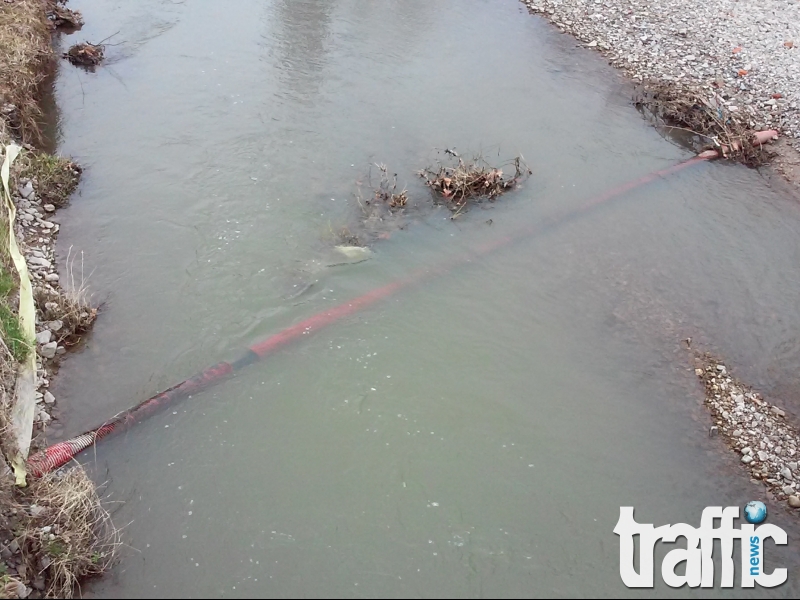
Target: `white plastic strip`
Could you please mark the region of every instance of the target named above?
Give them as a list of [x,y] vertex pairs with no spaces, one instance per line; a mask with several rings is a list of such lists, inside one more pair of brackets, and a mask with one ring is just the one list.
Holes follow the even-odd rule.
[[35,410],[36,375],[35,330],[35,310],[31,283],[25,259],[20,252],[16,239],[14,228],[16,208],[11,198],[9,183],[11,165],[21,150],[19,146],[11,144],[5,147],[5,155],[0,174],[2,180],[3,198],[7,214],[8,232],[8,245],[7,250],[17,271],[19,280],[19,308],[18,312],[21,332],[32,347],[26,360],[19,366],[10,422],[12,442],[10,461],[14,469],[17,485],[26,486],[26,471],[25,462],[29,454]]

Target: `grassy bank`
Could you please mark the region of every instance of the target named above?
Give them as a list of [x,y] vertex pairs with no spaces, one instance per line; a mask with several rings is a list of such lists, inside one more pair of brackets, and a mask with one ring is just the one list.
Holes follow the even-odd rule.
[[7,140],[12,137],[28,142],[38,142],[38,122],[41,115],[37,99],[40,84],[55,60],[50,38],[52,25],[47,17],[48,3],[41,0],[15,0],[0,3],[0,108],[3,118],[0,124],[0,135]]
[[[9,414],[14,402],[16,378],[21,363],[34,352],[36,356],[38,399],[35,433],[43,438],[54,399],[48,391],[51,367],[61,358],[55,353],[89,325],[95,314],[82,294],[60,288],[54,265],[53,245],[58,226],[49,221],[49,215],[66,203],[77,185],[80,168],[69,160],[40,151],[42,114],[40,104],[43,81],[55,66],[56,57],[51,39],[59,24],[73,25],[81,19],[56,0],[1,0],[0,5],[0,165],[5,157],[5,147],[12,142],[24,148],[11,169],[9,187],[19,215],[14,224],[14,236],[29,267],[36,313],[37,340],[27,339],[19,319],[21,276],[9,252],[10,223],[4,195],[0,212],[0,441],[5,455],[0,463],[0,598],[72,597],[83,578],[104,572],[114,559],[118,536],[100,501],[95,485],[79,465],[32,482],[25,488],[16,487],[6,459],[16,437],[11,435]],[[55,336],[50,353],[41,340],[43,331]]]

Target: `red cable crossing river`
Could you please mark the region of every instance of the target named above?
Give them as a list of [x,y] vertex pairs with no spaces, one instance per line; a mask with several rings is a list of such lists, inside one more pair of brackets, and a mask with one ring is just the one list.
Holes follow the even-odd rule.
[[510,235],[476,248],[473,254],[458,259],[434,269],[427,269],[416,272],[405,278],[373,290],[344,303],[310,317],[271,336],[249,347],[245,354],[233,362],[221,362],[117,415],[99,426],[73,438],[55,444],[29,457],[27,464],[29,472],[37,478],[64,465],[81,452],[109,435],[143,419],[165,405],[198,392],[225,379],[242,368],[258,361],[273,352],[306,335],[310,335],[348,316],[360,311],[406,287],[447,271],[454,267],[491,252],[512,242],[560,224],[612,199],[661,177],[674,173],[692,165],[717,157],[716,151],[710,151],[664,169],[656,171],[612,189],[590,200],[579,208],[548,218],[534,226],[527,227]]

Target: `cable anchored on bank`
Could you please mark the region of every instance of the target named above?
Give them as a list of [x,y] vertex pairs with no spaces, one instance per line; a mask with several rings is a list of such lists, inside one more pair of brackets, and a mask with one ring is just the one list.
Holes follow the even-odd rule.
[[[99,426],[68,440],[56,443],[28,458],[28,472],[37,478],[64,465],[80,453],[113,433],[118,432],[144,419],[165,406],[224,381],[239,370],[259,361],[305,336],[311,335],[351,315],[361,311],[407,287],[448,271],[475,258],[488,254],[515,241],[556,227],[630,191],[694,165],[722,156],[718,150],[710,150],[687,160],[651,173],[612,189],[590,200],[578,208],[557,215],[476,248],[472,253],[435,268],[420,270],[404,278],[373,290],[308,318],[250,346],[239,358],[230,362],[221,362],[117,415]],[[758,139],[766,140],[772,137],[772,132],[765,132]]]

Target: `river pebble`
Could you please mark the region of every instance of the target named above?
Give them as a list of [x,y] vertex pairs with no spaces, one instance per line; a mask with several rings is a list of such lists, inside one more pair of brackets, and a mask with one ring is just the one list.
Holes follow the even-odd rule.
[[40,267],[49,268],[53,265],[49,260],[36,256],[28,257],[28,264],[35,268]]

